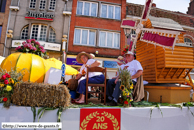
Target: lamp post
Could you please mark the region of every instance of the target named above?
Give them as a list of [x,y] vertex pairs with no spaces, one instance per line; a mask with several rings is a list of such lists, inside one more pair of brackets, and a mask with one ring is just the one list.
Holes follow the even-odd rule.
[[[62,58],[62,63],[64,64],[66,61],[66,49],[67,39],[67,35],[63,35],[62,42],[63,43],[62,48],[62,53],[63,51]],[[65,76],[63,77],[61,77],[61,81],[65,82]]]

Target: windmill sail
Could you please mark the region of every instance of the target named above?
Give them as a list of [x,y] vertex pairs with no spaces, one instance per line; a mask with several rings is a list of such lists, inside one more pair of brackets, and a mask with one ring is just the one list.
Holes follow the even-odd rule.
[[142,14],[141,20],[144,21],[146,21],[148,16],[149,16],[149,12],[150,12],[153,0],[146,0],[146,4],[145,2],[144,8]]

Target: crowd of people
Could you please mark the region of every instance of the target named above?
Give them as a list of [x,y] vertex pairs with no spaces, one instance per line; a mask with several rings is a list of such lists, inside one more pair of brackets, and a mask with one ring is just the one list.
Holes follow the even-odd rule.
[[[119,68],[122,69],[126,69],[130,72],[132,81],[134,86],[134,93],[136,93],[134,99],[134,101],[139,101],[143,100],[144,96],[144,92],[142,92],[142,87],[140,90],[142,83],[138,83],[137,85],[137,82],[142,82],[144,81],[140,80],[137,81],[138,78],[142,77],[143,71],[143,69],[139,61],[136,60],[135,61],[133,52],[129,51],[126,53],[125,53],[124,57],[120,56],[115,60],[117,63]],[[78,86],[76,91],[80,94],[78,98],[74,100],[76,104],[77,103],[80,104],[85,103],[86,87],[86,77],[87,67],[97,67],[101,64],[100,63],[99,61],[94,59],[96,57],[92,54],[89,54],[85,52],[82,52],[78,54],[76,58],[77,62],[83,64],[80,69],[80,73],[76,76],[76,78],[78,81]],[[106,94],[107,98],[106,99],[107,105],[113,106],[117,106],[118,104],[118,100],[121,93],[120,86],[119,76],[118,71],[116,75],[116,76],[111,79],[108,80],[106,88]],[[100,84],[104,83],[104,79],[105,79],[104,75],[100,72],[90,72],[89,75],[89,81],[87,82],[94,84]]]

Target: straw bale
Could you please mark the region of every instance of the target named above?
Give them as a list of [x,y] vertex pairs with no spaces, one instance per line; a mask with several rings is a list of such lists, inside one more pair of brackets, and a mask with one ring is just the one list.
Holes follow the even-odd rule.
[[60,107],[65,107],[69,105],[70,103],[70,96],[69,91],[65,85],[55,85],[39,83],[19,83],[14,86],[14,91],[11,98],[12,99],[12,103],[21,106],[29,106],[48,107],[55,107],[53,108]]

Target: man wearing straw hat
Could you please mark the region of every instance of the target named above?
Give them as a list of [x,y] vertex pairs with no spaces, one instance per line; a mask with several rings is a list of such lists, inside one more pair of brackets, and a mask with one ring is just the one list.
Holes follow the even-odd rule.
[[[86,86],[86,77],[87,67],[98,67],[100,64],[100,62],[96,60],[92,59],[91,60],[91,55],[85,52],[82,52],[78,54],[76,58],[77,62],[83,64],[81,67],[80,71],[80,75],[79,73],[76,78],[77,80],[81,80],[78,85],[77,90],[78,93],[80,93],[80,95],[78,99],[75,99],[75,102],[81,104],[81,103],[85,103]],[[90,72],[89,74],[89,78],[88,82],[90,83],[97,84],[102,84],[104,81],[104,75],[100,72]],[[80,78],[84,75],[85,75],[85,77],[84,78]]]
[[[135,60],[134,61],[134,56],[133,52],[129,51],[124,55],[127,62],[126,64],[121,65],[121,69],[128,69],[126,70],[130,71],[131,76],[133,84],[136,85],[137,81],[137,78],[141,76],[143,72],[143,69],[139,61]],[[119,77],[118,75],[114,82],[110,80],[107,84],[106,93],[108,97],[108,101],[106,102],[110,102],[109,105],[113,106],[117,106],[117,102],[119,97],[121,93],[120,86]],[[144,95],[143,95],[139,98],[144,98]]]

